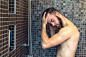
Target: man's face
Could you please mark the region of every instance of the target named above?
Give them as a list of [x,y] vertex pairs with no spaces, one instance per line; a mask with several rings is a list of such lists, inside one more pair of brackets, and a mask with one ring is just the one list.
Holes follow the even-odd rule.
[[49,14],[49,18],[47,19],[47,23],[52,24],[50,25],[58,27],[60,23],[59,22],[58,18],[56,16],[49,13],[47,14]]

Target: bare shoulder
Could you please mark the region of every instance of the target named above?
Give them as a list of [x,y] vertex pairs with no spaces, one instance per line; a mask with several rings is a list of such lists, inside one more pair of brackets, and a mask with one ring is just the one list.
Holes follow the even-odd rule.
[[[80,35],[80,34],[77,27],[74,25],[68,25],[66,26],[61,29],[60,30],[58,34],[59,34],[65,37],[68,36],[70,37],[74,35],[76,35],[78,38]],[[66,35],[67,36],[65,36],[65,35]]]
[[73,30],[73,28],[69,25],[66,26],[60,29],[61,30],[57,33],[61,34],[65,34],[63,33],[67,34],[71,33]]

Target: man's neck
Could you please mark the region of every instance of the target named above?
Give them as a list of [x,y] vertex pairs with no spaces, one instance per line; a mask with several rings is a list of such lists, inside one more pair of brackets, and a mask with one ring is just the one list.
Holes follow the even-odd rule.
[[68,22],[67,24],[68,19],[62,19],[62,23],[64,27],[68,25]]

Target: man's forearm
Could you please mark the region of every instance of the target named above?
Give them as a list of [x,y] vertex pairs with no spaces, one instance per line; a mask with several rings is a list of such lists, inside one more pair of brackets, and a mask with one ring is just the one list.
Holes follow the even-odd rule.
[[47,34],[46,31],[46,24],[42,24],[42,29],[41,38],[41,42],[45,44],[47,43],[48,39],[49,39]]

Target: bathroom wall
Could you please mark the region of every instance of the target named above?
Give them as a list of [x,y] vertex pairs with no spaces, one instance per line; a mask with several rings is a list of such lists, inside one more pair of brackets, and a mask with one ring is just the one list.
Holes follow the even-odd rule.
[[[16,14],[10,14],[9,11],[9,3],[8,5],[9,1],[10,0],[0,0],[0,57],[25,57],[23,56],[29,53],[29,47],[24,47],[19,45],[26,43],[27,43],[28,37],[28,0],[16,0]],[[8,39],[8,35],[9,25],[16,25],[16,50],[9,54]]]
[[[33,57],[56,57],[57,52],[58,48],[58,46],[57,46],[50,48],[46,49],[42,49],[41,44],[41,31],[42,27],[41,29],[42,24],[41,20],[42,22],[42,16],[41,15],[44,10],[50,7],[54,7],[55,8],[63,15],[75,24],[78,29],[80,33],[80,37],[76,52],[75,57],[86,57],[86,0],[31,0],[31,17],[32,23],[31,21],[32,25],[32,28],[31,26],[32,30],[32,49]],[[48,32],[48,36],[50,36],[49,30],[46,32]],[[49,29],[48,26],[47,29]]]

